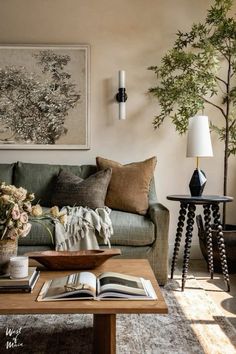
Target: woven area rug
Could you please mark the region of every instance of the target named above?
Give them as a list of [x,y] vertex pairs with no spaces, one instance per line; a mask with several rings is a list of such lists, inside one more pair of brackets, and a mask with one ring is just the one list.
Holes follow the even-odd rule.
[[[117,354],[197,354],[202,353],[213,354],[227,354],[236,353],[236,330],[223,315],[194,278],[188,278],[185,292],[180,292],[180,280],[171,280],[163,290],[169,309],[169,315],[117,315]],[[86,315],[5,315],[0,317],[0,353],[23,353],[42,354],[46,353],[75,354],[79,353],[88,354],[92,352],[92,315]]]

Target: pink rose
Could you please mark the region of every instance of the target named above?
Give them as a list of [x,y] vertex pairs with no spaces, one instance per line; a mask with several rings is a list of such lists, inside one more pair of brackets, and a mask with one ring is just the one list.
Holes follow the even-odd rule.
[[20,212],[19,208],[17,204],[15,204],[12,209],[12,219],[14,220],[18,220],[20,217]]
[[6,205],[9,204],[11,198],[10,195],[3,194],[5,195],[2,195],[0,199],[2,203]]
[[22,212],[20,216],[20,221],[24,224],[26,224],[28,221],[28,216],[26,212]]
[[30,223],[25,224],[23,226],[22,233],[19,235],[22,237],[26,237],[30,231],[32,226]]
[[32,216],[37,217],[42,216],[43,212],[42,208],[39,204],[35,204],[37,205],[32,206],[32,208],[31,212]]
[[16,188],[17,187],[15,187],[11,185],[5,185],[5,184],[4,182],[1,186],[1,191],[3,194],[12,195],[14,192]]
[[15,190],[13,196],[14,194],[14,196],[17,200],[22,201],[26,199],[27,192],[24,188],[20,187],[19,188],[15,188],[17,189]]
[[54,217],[56,218],[60,215],[59,208],[57,206],[53,206],[50,210],[50,214]]

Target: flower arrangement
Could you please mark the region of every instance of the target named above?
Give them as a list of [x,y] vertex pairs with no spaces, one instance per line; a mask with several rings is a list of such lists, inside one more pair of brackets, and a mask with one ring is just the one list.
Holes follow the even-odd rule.
[[[42,208],[39,204],[33,205],[31,204],[35,197],[33,193],[28,193],[27,190],[21,187],[18,188],[13,185],[6,185],[4,181],[0,185],[0,240],[4,240],[9,239],[16,240],[20,237],[26,237],[31,229],[31,224],[29,221],[32,219],[38,221],[37,219],[44,218],[58,219],[63,225],[66,220],[66,215],[60,213],[58,207],[51,208],[48,214],[44,214]],[[45,226],[49,232],[52,238],[50,230]]]

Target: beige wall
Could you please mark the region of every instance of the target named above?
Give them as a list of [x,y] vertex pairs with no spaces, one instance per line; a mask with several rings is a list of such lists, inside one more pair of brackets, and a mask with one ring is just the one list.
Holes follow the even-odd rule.
[[[65,0],[0,0],[0,44],[90,44],[91,48],[91,151],[0,151],[0,162],[9,162],[20,160],[29,162],[68,163],[73,164],[94,163],[95,157],[99,155],[123,162],[138,161],[154,155],[158,156],[158,164],[155,175],[159,200],[169,208],[171,213],[170,238],[171,249],[173,244],[178,207],[177,203],[166,201],[166,195],[173,194],[188,193],[188,183],[195,166],[195,160],[185,158],[186,137],[177,136],[169,120],[157,132],[152,129],[152,119],[158,109],[158,104],[146,94],[148,88],[154,84],[153,74],[145,69],[150,65],[159,63],[162,56],[173,42],[177,29],[188,30],[193,22],[198,22],[204,17],[206,9],[213,2],[204,0]],[[202,168],[207,173],[208,181],[205,193],[212,194],[222,193],[222,169],[223,163],[222,146],[213,135],[214,158],[202,159]],[[127,71],[127,92],[129,97],[127,103],[128,120],[118,121],[118,108],[113,98],[117,90],[117,72],[120,68]],[[236,164],[234,156],[230,161],[230,183],[229,194],[236,197]],[[233,204],[229,210],[229,221],[236,222]],[[198,241],[195,234],[193,253],[199,255]],[[211,117],[217,116],[217,112],[213,110],[205,112]]]

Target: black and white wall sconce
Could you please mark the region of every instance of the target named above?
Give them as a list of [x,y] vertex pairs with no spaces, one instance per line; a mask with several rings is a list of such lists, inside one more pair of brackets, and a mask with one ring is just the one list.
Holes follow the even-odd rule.
[[128,95],[127,97],[125,86],[125,71],[123,70],[119,70],[118,75],[119,83],[119,87],[118,92],[116,95],[116,99],[119,104],[119,119],[122,120],[126,119],[126,102]]

